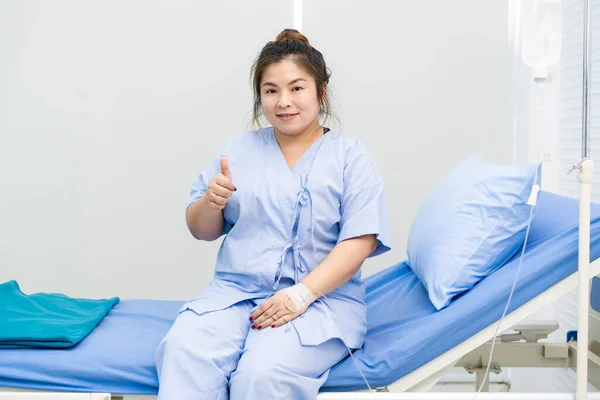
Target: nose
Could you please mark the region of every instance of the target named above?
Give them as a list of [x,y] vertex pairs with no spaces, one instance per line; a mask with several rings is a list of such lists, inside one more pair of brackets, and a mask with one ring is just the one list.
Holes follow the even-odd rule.
[[291,102],[290,97],[286,92],[280,94],[277,105],[280,108],[285,108],[289,107]]

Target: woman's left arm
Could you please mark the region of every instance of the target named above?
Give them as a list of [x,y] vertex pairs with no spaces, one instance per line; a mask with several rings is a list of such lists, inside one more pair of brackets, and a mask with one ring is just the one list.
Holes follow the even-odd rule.
[[338,243],[320,265],[317,266],[302,282],[313,294],[316,299],[333,291],[344,284],[352,278],[360,268],[368,256],[372,254],[377,247],[378,243],[375,234],[371,234],[345,240]]
[[[374,233],[344,240],[338,243],[323,261],[309,274],[303,280],[299,285],[279,291],[257,308],[250,318],[253,323],[252,329],[262,329],[269,326],[273,328],[281,326],[303,314],[309,305],[321,296],[326,295],[344,284],[354,276],[366,259],[377,248],[378,242]],[[299,303],[306,303],[299,309],[292,308],[295,303],[294,298],[299,298]]]

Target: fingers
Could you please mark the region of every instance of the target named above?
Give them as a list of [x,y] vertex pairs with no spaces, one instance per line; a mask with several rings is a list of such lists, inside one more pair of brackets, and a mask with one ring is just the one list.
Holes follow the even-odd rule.
[[219,196],[213,192],[209,193],[206,193],[210,204],[219,209],[224,209],[227,203],[227,198]]
[[217,175],[213,181],[209,183],[209,185],[208,189],[212,192],[221,197],[228,198],[232,196],[233,192],[231,189],[226,187],[219,184],[219,178]]
[[253,324],[254,328],[251,329],[256,329],[260,330],[269,327],[273,328],[276,327],[275,322],[279,321],[280,322],[285,319],[291,320],[288,310],[279,310],[273,313],[274,307],[271,307],[263,316],[256,320],[257,321]]
[[250,321],[254,322],[253,323],[253,329],[259,326],[261,322],[265,320],[266,319],[265,312],[266,312],[271,308],[273,303],[271,299],[269,299],[259,306],[250,317]]
[[281,326],[289,322],[291,319],[289,315],[283,315],[278,319],[274,321],[271,325],[271,328],[276,328]]
[[225,176],[222,172],[215,175],[212,181],[217,185],[220,187],[227,189],[231,191],[235,191],[236,187],[233,183],[231,179],[226,176]]

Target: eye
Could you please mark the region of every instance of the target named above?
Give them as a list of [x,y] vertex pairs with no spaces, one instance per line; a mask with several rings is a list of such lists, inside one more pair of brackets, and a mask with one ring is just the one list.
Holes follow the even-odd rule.
[[267,94],[272,94],[276,92],[274,89],[268,89],[264,92]]
[[303,90],[303,87],[298,86],[296,87],[293,88],[294,91]]

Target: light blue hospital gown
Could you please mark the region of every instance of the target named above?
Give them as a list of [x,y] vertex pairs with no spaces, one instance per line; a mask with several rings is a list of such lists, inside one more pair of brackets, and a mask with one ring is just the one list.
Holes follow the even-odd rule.
[[[237,188],[224,210],[225,236],[218,253],[214,278],[207,288],[182,307],[178,318],[157,349],[156,357],[160,383],[159,398],[164,399],[314,399],[321,385],[325,382],[329,368],[349,354],[345,345],[351,348],[361,348],[366,331],[365,289],[359,272],[348,282],[311,305],[304,314],[282,327],[251,331],[249,317],[255,307],[278,290],[300,281],[322,262],[336,244],[344,240],[368,234],[376,234],[378,245],[371,258],[390,249],[390,228],[382,179],[371,156],[358,140],[331,131],[318,138],[290,170],[278,145],[272,127],[254,132],[233,136],[221,152],[228,157],[233,182]],[[188,206],[200,198],[214,175],[220,171],[220,153],[193,184]]]

